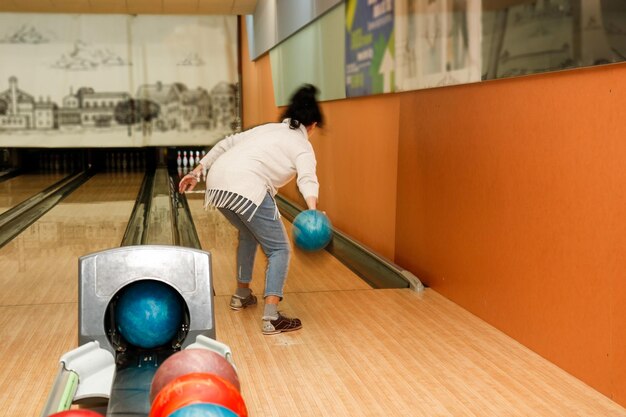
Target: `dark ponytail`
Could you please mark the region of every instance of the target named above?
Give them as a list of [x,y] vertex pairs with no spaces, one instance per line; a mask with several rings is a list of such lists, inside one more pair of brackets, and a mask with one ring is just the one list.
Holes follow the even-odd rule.
[[289,118],[290,120],[289,125],[291,129],[297,129],[301,125],[308,126],[315,123],[321,128],[323,124],[323,116],[317,102],[316,97],[319,91],[314,85],[306,84],[302,86],[291,96],[289,105],[281,117],[282,119]]

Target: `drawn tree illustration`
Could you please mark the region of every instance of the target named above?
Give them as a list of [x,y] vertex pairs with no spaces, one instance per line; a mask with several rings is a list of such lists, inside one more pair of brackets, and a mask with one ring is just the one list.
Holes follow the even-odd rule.
[[4,100],[0,99],[0,115],[6,115],[8,110],[8,103]]
[[132,126],[141,122],[143,134],[151,132],[152,120],[157,119],[160,113],[160,106],[153,101],[145,99],[130,99],[125,101],[118,103],[114,111],[115,120],[120,124],[128,126],[128,135],[131,136],[132,132]]

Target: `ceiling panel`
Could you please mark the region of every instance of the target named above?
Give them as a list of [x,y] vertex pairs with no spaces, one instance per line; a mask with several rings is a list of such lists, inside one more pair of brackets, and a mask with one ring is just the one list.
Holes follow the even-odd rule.
[[198,10],[198,0],[163,0],[163,9],[164,13],[183,14],[195,14]]
[[90,9],[92,13],[111,13],[116,14],[120,13],[123,14],[127,13],[126,0],[107,0],[106,2],[101,0],[90,0]]
[[231,14],[232,9],[234,0],[199,0],[198,5],[198,12],[201,13],[229,14]]
[[22,0],[24,1],[16,0],[0,0],[0,7],[2,7],[2,10],[11,11],[22,11],[27,12],[48,11],[54,10],[54,6],[52,4],[50,0]]
[[90,7],[89,0],[51,0],[52,5],[54,10],[63,10],[69,13],[83,13],[90,11]]
[[256,6],[257,0],[235,0],[233,7],[232,14],[243,15],[249,14],[253,14],[255,10]]
[[198,13],[205,14],[225,14],[230,15],[253,14],[258,0],[0,0],[0,12],[29,12],[52,13],[107,13],[140,14],[194,14]]
[[74,7],[82,7],[86,9],[88,9],[90,5],[88,0],[50,0],[50,1],[53,5],[55,8]]
[[[127,12],[133,14],[139,14],[143,13],[148,14],[159,14],[163,13],[162,0],[126,0]],[[102,1],[104,0],[97,0]]]

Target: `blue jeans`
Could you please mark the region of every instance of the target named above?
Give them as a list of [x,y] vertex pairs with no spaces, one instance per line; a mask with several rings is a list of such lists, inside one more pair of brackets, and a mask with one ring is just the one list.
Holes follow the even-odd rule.
[[217,208],[230,223],[239,230],[237,254],[238,282],[246,284],[250,283],[252,279],[252,274],[256,251],[259,243],[269,262],[266,271],[266,277],[264,297],[274,295],[283,298],[283,289],[287,274],[291,250],[289,240],[282,220],[276,214],[276,204],[270,194],[268,193],[250,221],[248,221],[251,211],[257,207],[252,205],[247,213],[238,214],[226,208]]

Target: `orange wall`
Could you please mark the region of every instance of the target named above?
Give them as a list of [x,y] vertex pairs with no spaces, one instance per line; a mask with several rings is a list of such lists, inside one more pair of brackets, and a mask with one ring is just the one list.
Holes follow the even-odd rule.
[[[626,126],[620,114],[626,107],[626,64],[513,79],[322,103],[328,126],[313,137],[321,184],[320,207],[328,212],[336,227],[416,274],[426,284],[625,406],[626,402],[626,281],[620,268],[626,258]],[[270,65],[268,55],[251,64],[245,44],[242,53],[244,72],[244,122],[247,126],[276,119],[279,112],[273,101]],[[299,199],[293,183],[283,190],[290,199]]]
[[241,38],[242,70],[241,80],[242,89],[243,125],[245,129],[258,124],[278,120],[280,112],[275,103],[272,80],[271,68],[269,64],[269,57],[254,62],[250,61],[248,51],[247,35],[245,31],[245,20],[240,18],[242,29]]
[[626,403],[624,348],[626,344],[626,281],[620,268],[626,259],[626,139],[626,126],[620,114],[626,107],[626,65],[611,66],[401,94],[398,188],[396,262],[414,272],[430,286],[607,395]]

